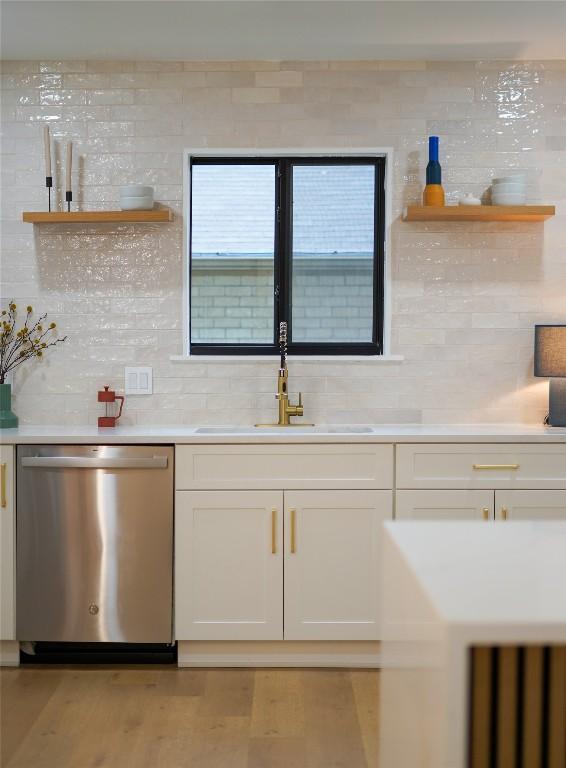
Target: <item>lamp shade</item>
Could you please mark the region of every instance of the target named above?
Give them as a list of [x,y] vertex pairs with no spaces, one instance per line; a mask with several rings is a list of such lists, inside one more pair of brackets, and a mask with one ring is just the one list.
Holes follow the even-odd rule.
[[542,377],[566,377],[566,325],[535,325],[535,334],[534,376]]

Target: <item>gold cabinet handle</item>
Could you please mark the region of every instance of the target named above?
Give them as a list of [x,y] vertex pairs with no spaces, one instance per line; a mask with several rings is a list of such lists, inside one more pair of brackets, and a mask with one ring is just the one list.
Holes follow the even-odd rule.
[[0,484],[1,488],[0,493],[0,505],[3,509],[7,507],[6,488],[6,476],[7,464],[3,462],[0,467],[0,476],[1,474]]
[[277,534],[276,530],[277,524],[277,511],[274,507],[271,512],[271,524],[272,522],[271,531],[271,550],[272,554],[277,554]]
[[508,511],[506,507],[502,507],[501,512],[501,519],[503,520],[507,520],[508,518]]
[[484,507],[482,510],[483,515],[483,519],[487,521],[489,520],[490,510],[488,507]]
[[477,471],[488,470],[502,471],[505,470],[512,471],[516,471],[520,468],[520,464],[473,464],[473,470]]
[[296,509],[292,508],[290,511],[290,522],[291,526],[290,533],[290,550],[292,554],[296,554]]

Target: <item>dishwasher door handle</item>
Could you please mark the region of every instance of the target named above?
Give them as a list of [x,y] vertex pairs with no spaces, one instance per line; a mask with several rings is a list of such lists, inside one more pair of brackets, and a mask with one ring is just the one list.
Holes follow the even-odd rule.
[[127,458],[94,458],[70,456],[63,456],[51,457],[37,456],[35,457],[22,457],[21,461],[22,467],[37,468],[73,468],[96,469],[141,469],[165,469],[168,465],[168,456],[162,456]]

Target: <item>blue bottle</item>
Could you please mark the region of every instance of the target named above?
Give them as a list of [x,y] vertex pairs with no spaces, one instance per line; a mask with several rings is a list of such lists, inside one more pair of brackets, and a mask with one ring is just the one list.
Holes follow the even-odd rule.
[[441,167],[438,159],[439,153],[439,138],[436,136],[429,136],[429,161],[426,170],[426,185],[423,194],[423,204],[426,206],[437,206],[441,207],[445,205],[445,197],[441,182]]
[[439,161],[439,137],[435,136],[429,136],[429,161],[426,170],[426,184],[441,184],[441,167]]

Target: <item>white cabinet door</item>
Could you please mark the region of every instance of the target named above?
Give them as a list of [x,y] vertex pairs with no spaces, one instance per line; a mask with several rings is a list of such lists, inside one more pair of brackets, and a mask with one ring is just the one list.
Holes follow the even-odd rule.
[[400,520],[492,520],[494,515],[494,492],[481,490],[401,490],[396,493],[395,519]]
[[15,505],[14,493],[15,489],[14,478],[15,467],[14,462],[14,447],[9,445],[0,446],[0,640],[15,640],[15,599],[14,595],[15,539],[14,531]]
[[331,491],[285,491],[285,640],[379,640],[380,544],[382,522],[392,519],[392,491],[335,490]]
[[497,491],[495,495],[495,516],[497,520],[507,519],[522,520],[561,520],[566,521],[566,490],[535,490],[531,491],[525,490],[518,491]]
[[176,495],[175,566],[175,637],[179,640],[279,640],[283,638],[283,494],[279,491],[178,491]]

